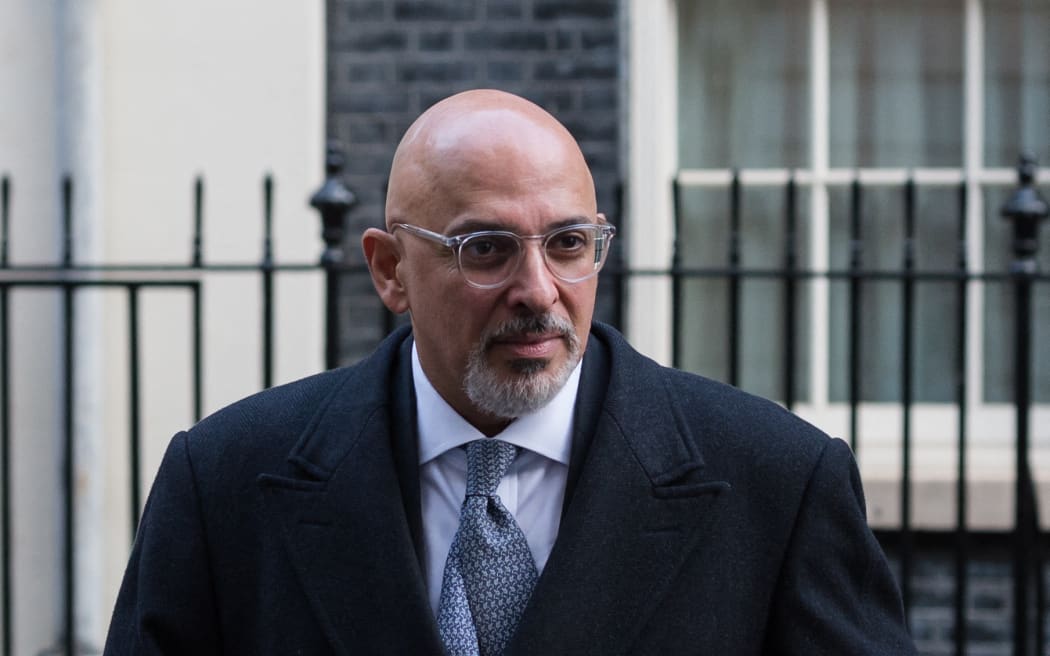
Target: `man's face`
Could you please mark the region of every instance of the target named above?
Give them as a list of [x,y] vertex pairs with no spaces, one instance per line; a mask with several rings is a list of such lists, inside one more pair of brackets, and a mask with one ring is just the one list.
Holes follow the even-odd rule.
[[[395,234],[404,253],[396,271],[405,289],[422,366],[438,392],[466,418],[484,431],[483,423],[497,430],[506,420],[545,404],[561,388],[585,348],[594,306],[597,278],[569,284],[554,277],[544,261],[541,240],[527,240],[523,246],[521,264],[505,285],[492,290],[469,286],[458,269],[453,251],[399,229]],[[543,234],[569,223],[598,223],[592,182],[577,152],[557,140],[538,134],[526,139],[507,139],[488,149],[457,151],[443,161],[414,214],[397,218],[449,237],[482,230],[506,230],[523,236]]]

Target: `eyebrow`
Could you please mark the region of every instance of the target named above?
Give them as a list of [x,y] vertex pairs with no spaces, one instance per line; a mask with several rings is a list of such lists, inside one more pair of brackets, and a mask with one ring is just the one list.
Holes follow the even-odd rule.
[[[502,231],[516,233],[507,223],[498,219],[466,219],[448,232],[446,236],[454,236],[481,231]],[[579,215],[558,220],[546,226],[544,233],[572,225],[597,223],[594,219]]]

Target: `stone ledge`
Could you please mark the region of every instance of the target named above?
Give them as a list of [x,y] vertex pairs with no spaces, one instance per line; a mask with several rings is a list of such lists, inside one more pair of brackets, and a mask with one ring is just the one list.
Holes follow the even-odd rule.
[[[967,482],[967,529],[983,531],[1009,531],[1014,526],[1014,479],[1004,476],[996,478],[974,478]],[[953,530],[956,526],[956,482],[954,478],[920,478],[912,480],[911,495],[912,528],[924,530]],[[874,529],[896,529],[900,527],[901,510],[900,505],[901,492],[899,478],[868,476],[864,480],[869,522]],[[1045,531],[1050,525],[1050,480],[1037,478],[1036,485],[1041,526]]]

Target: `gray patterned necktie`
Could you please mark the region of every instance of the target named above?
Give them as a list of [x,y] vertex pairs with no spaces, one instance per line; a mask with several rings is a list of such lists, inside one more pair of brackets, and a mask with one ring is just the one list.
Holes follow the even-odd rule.
[[538,576],[527,541],[521,529],[495,493],[500,480],[517,454],[517,447],[508,443],[492,438],[475,440],[467,444],[467,473],[466,496],[461,511],[459,527],[453,540],[445,566],[437,620],[440,634],[449,656],[499,656],[515,631]]

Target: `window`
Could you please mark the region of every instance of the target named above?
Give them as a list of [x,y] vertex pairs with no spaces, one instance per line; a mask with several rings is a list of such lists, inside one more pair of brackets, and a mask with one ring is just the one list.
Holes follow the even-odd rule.
[[[636,0],[632,17],[630,234],[670,234],[678,239],[680,263],[697,271],[719,272],[730,264],[730,182],[735,170],[740,180],[739,265],[746,270],[777,269],[785,260],[787,180],[795,179],[799,268],[817,273],[801,285],[794,305],[799,342],[794,350],[798,411],[834,434],[848,435],[849,283],[838,275],[850,267],[854,181],[860,181],[860,268],[891,275],[862,282],[860,346],[860,444],[863,465],[892,471],[899,464],[902,318],[900,271],[903,263],[905,181],[915,180],[915,268],[922,273],[956,269],[962,242],[969,272],[1005,272],[1009,258],[1010,226],[999,218],[999,209],[1016,184],[1015,166],[1020,149],[1033,153],[1045,168],[1050,161],[1050,7],[1039,0],[783,0]],[[971,444],[988,452],[970,458],[1009,471],[1012,436],[1012,303],[1010,287],[1000,282],[970,284],[964,338],[952,318],[961,310],[954,282],[925,280],[916,283],[912,328],[915,406],[912,420],[929,472],[951,476],[956,425],[954,365],[957,344],[964,339]],[[738,385],[770,398],[784,398],[777,371],[785,357],[783,285],[774,277],[744,276],[740,281]],[[682,282],[680,366],[718,378],[728,378],[728,278],[714,273]],[[1050,446],[1050,401],[1050,295],[1045,284],[1035,287],[1036,360],[1034,444]],[[653,276],[632,286],[632,332],[655,357],[670,360],[670,343],[653,324],[654,309],[670,295],[670,277],[660,283]],[[671,238],[643,253],[632,244],[632,265],[669,265]],[[674,204],[650,200],[666,192],[669,179],[678,179],[678,234],[673,234]],[[1041,266],[1050,270],[1044,230]],[[1040,182],[1050,181],[1050,170],[1042,168]],[[671,318],[661,328],[672,333]]]

